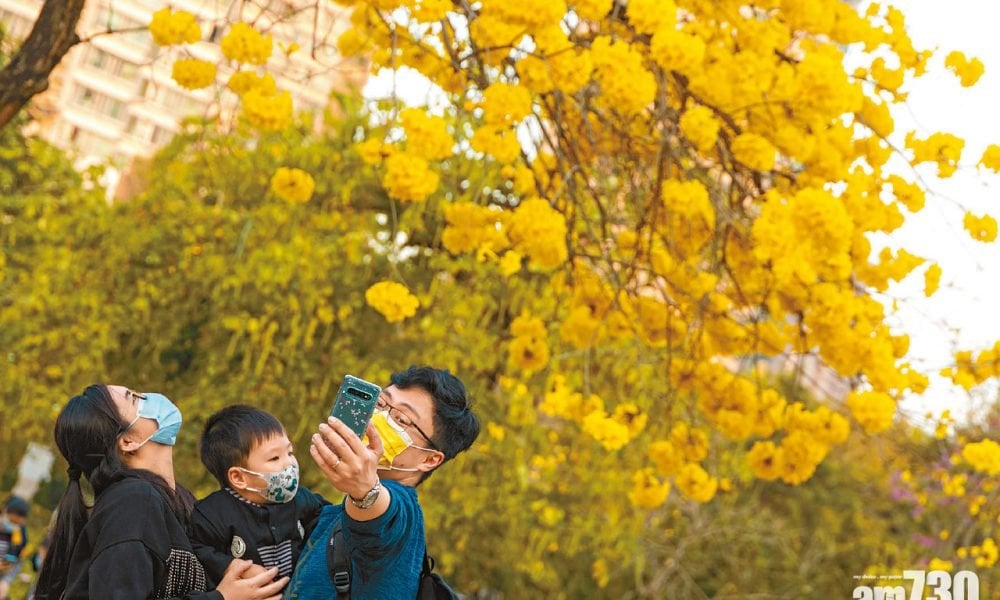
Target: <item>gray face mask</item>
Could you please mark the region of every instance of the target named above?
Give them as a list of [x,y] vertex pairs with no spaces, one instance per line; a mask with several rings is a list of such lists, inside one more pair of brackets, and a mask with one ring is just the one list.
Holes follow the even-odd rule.
[[265,481],[267,485],[263,488],[251,487],[243,488],[249,491],[256,492],[265,498],[268,502],[277,504],[286,503],[292,500],[297,492],[299,484],[299,470],[297,464],[291,464],[281,471],[263,473],[240,468],[243,472],[259,477]]

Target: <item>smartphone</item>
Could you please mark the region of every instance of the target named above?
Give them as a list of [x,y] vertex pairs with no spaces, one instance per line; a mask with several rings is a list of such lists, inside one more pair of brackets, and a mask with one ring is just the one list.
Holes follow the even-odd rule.
[[381,392],[381,388],[375,384],[351,375],[346,375],[340,387],[334,404],[330,414],[343,422],[360,437],[364,436],[366,427],[373,414],[375,406]]

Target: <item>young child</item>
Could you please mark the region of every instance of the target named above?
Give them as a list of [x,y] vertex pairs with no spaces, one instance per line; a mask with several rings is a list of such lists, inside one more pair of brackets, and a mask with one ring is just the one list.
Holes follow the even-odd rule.
[[321,509],[326,503],[321,497],[299,486],[298,464],[285,431],[278,419],[265,411],[244,405],[233,405],[220,410],[209,418],[201,437],[201,461],[223,488],[197,502],[192,513],[189,534],[194,551],[213,585],[221,580],[226,569],[234,558],[249,560],[258,565],[245,576],[252,576],[266,568],[279,567],[279,576],[291,574],[304,542],[308,538]]
[[28,502],[17,496],[11,496],[4,505],[2,515],[0,515],[0,600],[7,600],[13,582],[20,572],[21,568],[21,554],[27,544],[27,533],[26,524],[29,507]]

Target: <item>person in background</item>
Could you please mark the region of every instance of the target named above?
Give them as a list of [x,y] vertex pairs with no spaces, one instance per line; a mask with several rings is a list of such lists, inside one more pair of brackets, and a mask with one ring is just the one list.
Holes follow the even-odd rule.
[[8,600],[12,583],[21,571],[21,555],[28,541],[26,523],[29,510],[29,502],[18,496],[11,496],[4,504],[3,511],[0,515],[0,600]]
[[[57,515],[35,594],[35,599],[60,600],[127,598],[131,600],[172,598],[242,600],[277,599],[288,578],[275,580],[277,568],[249,578],[242,577],[253,564],[248,561],[235,561],[213,592],[208,590],[204,569],[195,556],[185,530],[193,497],[174,481],[173,450],[182,422],[181,410],[164,395],[152,393],[140,394],[121,386],[93,385],[68,401],[56,420],[54,435],[58,448],[68,463],[69,484],[57,509]],[[93,505],[85,503],[84,479],[93,490]]]
[[276,566],[279,576],[290,575],[301,550],[326,502],[319,496],[299,485],[299,465],[283,425],[271,413],[249,406],[232,404],[209,417],[202,434],[200,448],[201,460],[222,488],[196,503],[192,514],[189,534],[195,553],[205,568],[210,582],[220,581],[234,559],[249,559],[255,564],[247,573],[252,575]]

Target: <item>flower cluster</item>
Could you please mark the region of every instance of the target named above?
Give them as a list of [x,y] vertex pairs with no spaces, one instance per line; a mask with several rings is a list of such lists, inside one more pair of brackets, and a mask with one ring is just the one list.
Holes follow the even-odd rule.
[[541,370],[549,362],[549,350],[547,342],[547,332],[541,319],[524,312],[511,323],[511,332],[514,336],[510,343],[509,352],[510,362],[518,368],[530,372]]
[[553,269],[563,264],[567,259],[566,226],[564,215],[551,207],[548,202],[540,198],[529,198],[521,203],[509,218],[508,236],[515,247],[529,257],[531,265],[540,269]]
[[962,458],[976,469],[990,476],[1000,475],[1000,444],[992,440],[981,440],[983,441],[966,444],[962,451]]
[[315,186],[315,181],[309,173],[300,169],[282,167],[277,169],[270,182],[270,189],[278,197],[291,204],[304,204],[312,197]]
[[956,74],[959,78],[962,86],[969,87],[975,84],[983,74],[984,70],[984,65],[979,59],[975,58],[968,59],[962,52],[954,51],[945,56],[945,64],[947,68]]
[[201,30],[194,15],[184,11],[174,11],[169,8],[164,8],[154,12],[149,29],[155,43],[162,46],[190,43],[195,43],[201,39]]
[[243,106],[243,111],[249,121],[254,125],[262,129],[277,130],[283,129],[291,121],[293,110],[292,99],[290,93],[286,91],[277,91],[269,94],[264,87],[255,87],[244,93],[242,98]]
[[439,176],[436,171],[431,170],[426,159],[408,152],[397,152],[388,157],[385,161],[385,172],[382,179],[382,184],[391,198],[404,202],[418,202],[425,199],[438,188]]
[[255,65],[262,65],[267,62],[272,52],[273,41],[270,35],[263,35],[246,23],[238,22],[233,25],[228,33],[224,36],[220,43],[220,48],[223,54],[227,59],[240,63],[247,63]]
[[420,303],[417,297],[412,294],[406,286],[395,282],[382,281],[370,286],[365,293],[366,303],[384,316],[386,320],[391,323],[404,320],[415,315]]
[[963,225],[971,237],[976,240],[982,242],[993,242],[997,237],[998,228],[996,219],[987,214],[981,216],[977,216],[968,211],[963,218]]
[[174,62],[172,66],[172,78],[182,87],[192,90],[201,89],[207,87],[215,82],[217,70],[215,64],[197,59],[179,59]]

